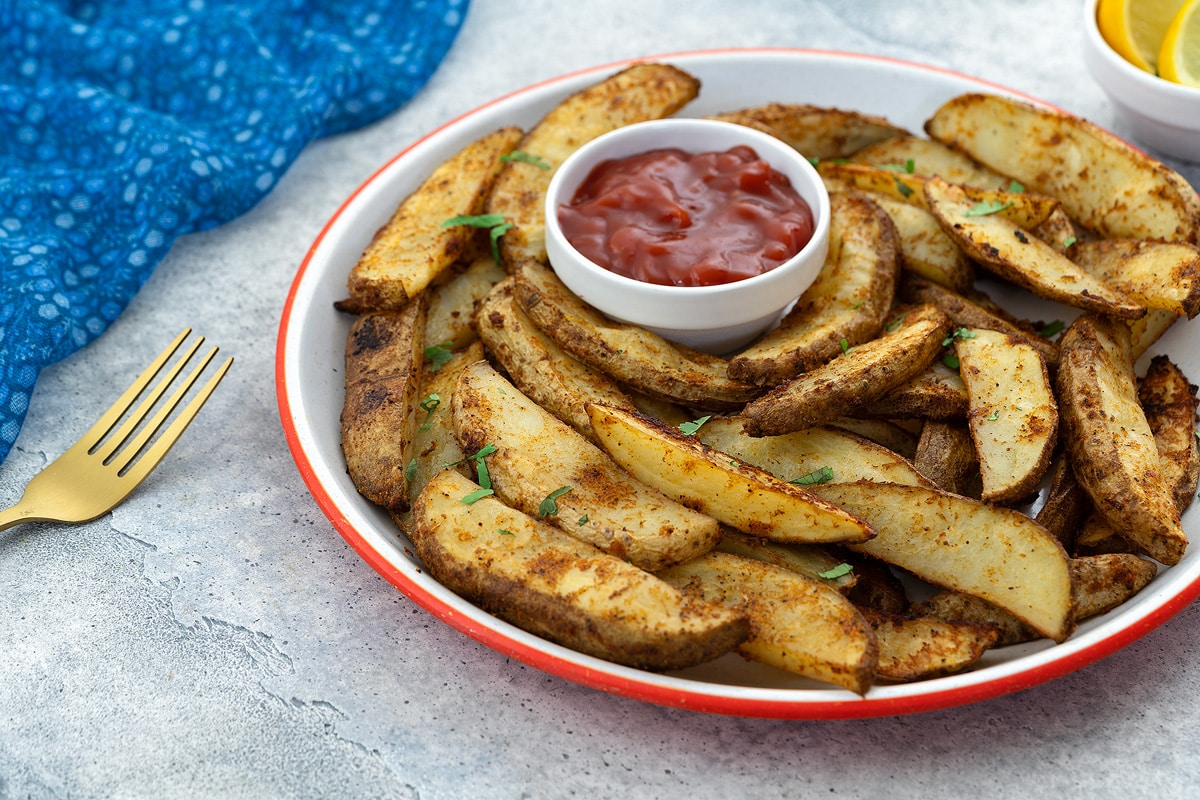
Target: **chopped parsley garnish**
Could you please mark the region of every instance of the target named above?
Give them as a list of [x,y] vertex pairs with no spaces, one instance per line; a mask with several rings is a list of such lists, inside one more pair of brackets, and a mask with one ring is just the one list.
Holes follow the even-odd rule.
[[947,351],[943,356],[942,363],[949,368],[956,370],[960,368],[960,362],[954,351]]
[[819,485],[833,481],[834,475],[832,468],[828,466],[823,467],[791,481],[790,482],[797,485]]
[[489,488],[482,488],[471,492],[462,498],[461,498],[460,502],[467,505],[471,505],[483,498],[494,494],[493,490]]
[[586,525],[589,519],[588,514],[584,514],[584,515],[580,517],[577,523],[580,526]]
[[848,339],[842,338],[839,343],[840,348],[843,354],[848,353],[852,349],[848,343]]
[[1049,338],[1055,336],[1065,328],[1065,323],[1061,320],[1055,320],[1045,325],[1038,331],[1039,335],[1045,338]]
[[513,532],[501,528],[497,530],[499,534],[507,536],[516,536]]
[[452,342],[448,341],[439,344],[425,347],[423,352],[425,359],[429,361],[431,371],[436,372],[440,369],[453,358]]
[[450,218],[442,223],[442,227],[449,227],[457,225],[462,225],[489,230],[489,236],[493,258],[499,263],[498,238],[513,227],[512,223],[507,222],[502,214],[483,214],[481,215],[462,215]]
[[537,512],[539,517],[544,517],[558,514],[558,509],[556,500],[563,495],[571,491],[573,487],[569,486],[563,486],[551,492],[545,499],[540,502]]
[[453,467],[468,461],[474,461],[476,466],[477,482],[485,489],[491,490],[490,474],[484,460],[485,457],[496,452],[497,448],[494,444],[487,444],[474,454],[463,458],[455,462],[443,464],[443,467]]
[[904,164],[884,164],[878,166],[883,169],[893,171],[903,172],[907,174],[915,174],[915,160],[910,158],[906,160]]
[[914,192],[914,190],[898,177],[895,177],[895,181],[897,189],[902,197],[907,198],[911,196]]
[[853,568],[851,564],[845,562],[824,571],[817,573],[819,577],[830,580],[842,577],[852,572]]
[[994,410],[987,418],[989,421],[993,421],[997,420],[999,415],[998,410]]
[[1069,248],[1076,243],[1077,239],[1075,236],[1071,236],[1064,240],[1061,246],[1065,249]]
[[995,214],[1010,208],[1014,204],[1010,201],[1006,202],[1001,202],[997,200],[981,201],[964,212],[964,216],[983,216]]
[[1025,187],[1019,182],[1015,180],[1012,180],[1008,188],[1008,192],[1013,193],[1022,193],[1025,191]]
[[416,459],[412,459],[407,465],[404,471],[404,475],[405,481],[410,483],[416,478],[418,470],[418,464]]
[[436,393],[432,393],[419,402],[419,407],[427,413],[424,421],[419,430],[426,431],[432,427],[431,418],[434,412],[440,404],[441,400],[440,396]]
[[885,325],[885,332],[892,333],[899,329],[903,322],[906,315],[902,315]]
[[530,164],[544,170],[549,170],[552,166],[539,156],[533,155],[519,150],[515,150],[501,156],[500,160],[505,163],[512,161],[517,161]]
[[942,344],[943,347],[948,347],[957,339],[969,339],[976,338],[976,333],[967,328],[960,327],[954,330],[950,335],[943,339]]
[[711,419],[711,415],[706,415],[695,420],[688,422],[681,423],[678,427],[682,432],[688,435],[693,435],[707,422]]

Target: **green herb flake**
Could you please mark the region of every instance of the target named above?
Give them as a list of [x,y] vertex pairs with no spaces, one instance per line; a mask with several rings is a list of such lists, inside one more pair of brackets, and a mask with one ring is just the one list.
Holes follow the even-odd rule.
[[943,356],[942,363],[949,368],[956,370],[960,368],[960,362],[955,353],[951,351],[947,351]]
[[915,191],[897,176],[894,178],[898,192],[902,197],[907,198],[911,196]]
[[499,264],[500,260],[498,241],[501,236],[514,226],[507,222],[491,228],[489,233],[491,253],[495,261]]
[[437,372],[447,363],[453,358],[452,342],[447,341],[440,344],[425,347],[423,352],[425,359],[430,362],[430,368],[432,372]]
[[824,466],[814,471],[790,482],[797,485],[818,485],[830,482],[834,479],[834,474],[832,468],[828,466]]
[[905,315],[902,315],[885,325],[885,332],[892,333],[899,329],[904,321]]
[[533,155],[520,150],[515,150],[501,156],[500,160],[505,163],[512,161],[527,163],[544,170],[551,170],[551,165],[539,156]]
[[571,491],[573,487],[569,486],[563,486],[551,492],[545,499],[540,502],[537,512],[539,517],[544,517],[558,514],[558,509],[556,500],[563,495]]
[[1062,246],[1064,249],[1068,249],[1076,243],[1077,239],[1075,236],[1071,236],[1063,241]]
[[960,327],[956,329],[942,341],[942,347],[950,346],[956,339],[969,339],[976,338],[977,334],[969,329]]
[[469,493],[459,501],[466,505],[471,505],[483,498],[494,494],[493,490],[489,488],[481,488]]
[[440,396],[436,393],[432,393],[420,401],[419,407],[427,413],[424,422],[418,430],[426,431],[432,428],[431,417],[440,404],[441,400]]
[[516,536],[513,532],[500,528],[502,529],[497,529],[499,534],[507,536]]
[[842,577],[852,572],[853,568],[851,564],[844,562],[825,571],[817,573],[820,578],[830,580]]
[[1003,203],[997,200],[991,201],[982,201],[977,203],[965,212],[964,215],[969,217],[978,216],[985,216],[998,213],[1012,207],[1013,203],[1010,201]]
[[841,351],[844,354],[848,353],[851,349],[846,338],[842,338],[839,343]]
[[415,480],[418,470],[418,464],[416,459],[412,459],[407,465],[404,471],[404,477],[406,482],[411,483]]
[[706,415],[695,420],[688,422],[681,423],[678,427],[682,432],[688,435],[693,435],[707,422],[711,419],[711,415]]
[[866,301],[860,301],[851,306],[851,310],[858,310],[862,308],[865,302]]
[[589,517],[586,513],[580,517],[577,523],[580,527],[588,523]]
[[477,228],[492,228],[499,225],[505,224],[506,220],[502,214],[483,214],[479,215],[462,215],[453,217],[444,221],[440,227],[450,227],[460,225],[464,225]]
[[992,421],[997,420],[999,415],[998,410],[994,410],[987,418],[987,420]]
[[1039,335],[1045,338],[1050,338],[1061,332],[1066,326],[1064,322],[1060,320],[1056,320],[1045,325],[1038,331]]
[[1009,183],[1008,192],[1013,193],[1025,193],[1025,187],[1019,181],[1013,180]]

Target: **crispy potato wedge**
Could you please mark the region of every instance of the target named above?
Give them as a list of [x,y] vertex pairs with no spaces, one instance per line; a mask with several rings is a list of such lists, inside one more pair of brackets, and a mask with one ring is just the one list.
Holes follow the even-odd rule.
[[1188,543],[1167,481],[1163,473],[1154,435],[1138,400],[1130,350],[1129,330],[1124,324],[1105,318],[1086,314],[1076,319],[1064,334],[1060,344],[1062,354],[1057,377],[1057,391],[1065,437],[1075,475],[1104,519],[1145,553],[1166,565],[1178,563]]
[[1057,442],[1058,428],[1058,409],[1048,371],[1039,353],[1021,338],[995,331],[980,329],[959,329],[954,344],[969,399],[968,422],[979,460],[982,483],[982,499],[988,502],[1005,503],[1023,500],[1035,493],[1048,467]]
[[895,452],[851,432],[831,426],[819,426],[776,436],[753,437],[746,435],[739,421],[732,418],[712,418],[694,434],[704,444],[767,471],[778,478],[801,486],[819,482],[869,480],[915,485],[931,485],[913,465]]
[[935,140],[911,135],[893,137],[867,146],[853,153],[850,157],[851,161],[899,170],[925,177],[937,175],[947,182],[982,188],[1009,189],[1013,180],[985,167],[963,153]]
[[1200,248],[1181,242],[1163,242],[1140,240],[1097,240],[1077,243],[1070,250],[1071,258],[1087,272],[1114,289],[1151,308],[1161,309],[1191,319],[1200,313]]
[[972,259],[1006,280],[1021,286],[1044,298],[1088,310],[1135,320],[1146,313],[1145,307],[1131,300],[1093,277],[1058,251],[1022,228],[996,214],[977,212],[978,207],[961,188],[934,177],[926,181],[925,190],[930,209],[946,233]]
[[857,574],[850,566],[842,555],[825,546],[801,544],[782,544],[751,536],[723,525],[724,534],[715,550],[761,561],[798,572],[831,586],[844,594],[857,584]]
[[449,468],[438,473],[425,487],[415,503],[410,539],[425,568],[444,585],[494,615],[535,634],[584,653],[633,667],[655,670],[680,669],[710,660],[734,649],[750,632],[745,616],[720,605],[685,594],[647,572],[576,539],[542,521],[508,507],[493,496],[464,503],[480,487]]
[[453,418],[458,442],[465,453],[478,453],[490,444],[495,450],[485,459],[493,490],[508,506],[541,518],[574,537],[651,572],[700,555],[714,548],[721,535],[717,521],[671,500],[623,471],[600,449],[523,394],[482,360],[464,369],[453,394]]
[[349,296],[337,304],[340,309],[355,313],[377,310],[398,310],[424,289],[466,253],[477,232],[475,228],[463,225],[444,227],[443,223],[457,216],[478,214],[497,174],[503,165],[499,157],[512,149],[523,134],[518,127],[504,127],[474,141],[449,160],[438,166],[420,186],[402,202],[392,217],[375,235],[349,273],[347,287]]
[[913,605],[910,610],[911,614],[950,622],[980,625],[992,628],[998,634],[994,646],[1006,646],[1035,640],[1042,637],[1034,628],[999,606],[986,600],[967,593],[954,590],[943,590]]
[[735,408],[760,393],[761,389],[728,377],[726,360],[674,344],[637,326],[612,322],[571,293],[547,266],[526,260],[515,273],[515,293],[520,307],[535,324],[565,351],[622,383],[650,396],[698,407],[714,409]]
[[415,431],[418,383],[423,361],[423,336],[427,309],[425,299],[419,299],[398,312],[375,312],[356,317],[348,334],[345,358],[345,397],[340,419],[342,448],[352,482],[364,497],[394,513],[406,511],[409,505],[406,469],[412,457],[412,444]]
[[982,487],[977,487],[979,474],[979,462],[969,429],[965,424],[940,422],[930,420],[925,423],[919,438],[913,462],[914,467],[934,485],[944,491],[965,496],[979,497]]
[[957,370],[950,369],[942,360],[935,360],[923,371],[877,400],[863,407],[857,412],[864,416],[885,419],[920,419],[928,421],[966,420],[968,408],[968,398],[966,386]]
[[1158,309],[1150,309],[1148,313],[1140,319],[1131,321],[1129,325],[1131,337],[1131,353],[1135,362],[1145,354],[1153,344],[1159,340],[1174,323],[1180,319],[1177,315]]
[[1200,201],[1195,190],[1178,173],[1094,124],[1064,112],[997,95],[977,93],[957,96],[940,107],[925,124],[927,134],[998,172],[1016,179],[1030,190],[1058,198],[1073,219],[1106,238],[1160,239],[1196,243],[1200,232]]
[[544,215],[544,199],[553,173],[564,160],[582,145],[602,134],[632,123],[670,116],[692,100],[699,92],[699,80],[667,64],[642,63],[631,66],[568,97],[553,108],[521,139],[515,148],[540,160],[539,165],[521,160],[509,160],[497,178],[485,206],[486,213],[502,215],[511,226],[501,237],[498,245],[501,263],[510,274],[524,259],[546,262]]
[[777,435],[823,424],[874,401],[927,368],[942,346],[942,341],[949,332],[949,320],[935,308],[927,305],[911,308],[900,314],[895,328],[880,337],[848,350],[845,354],[817,368],[795,377],[745,406],[739,416],[751,436]]
[[917,274],[929,280],[957,291],[968,291],[976,277],[974,267],[959,247],[946,235],[935,217],[926,209],[882,195],[866,193],[891,217],[898,233],[901,262],[905,271]]
[[1057,344],[1045,337],[1036,334],[993,309],[986,296],[976,293],[972,296],[963,295],[918,275],[905,274],[900,282],[899,293],[904,300],[911,303],[928,303],[941,309],[956,327],[997,331],[1016,337],[1024,341],[1038,352],[1048,366],[1056,366],[1059,356]]
[[879,532],[873,539],[846,547],[900,567],[930,583],[979,596],[995,603],[1055,641],[1063,641],[1073,629],[1071,587],[1066,553],[1058,542],[1034,521],[1019,512],[928,488],[864,481],[845,484],[827,484],[811,487],[813,492],[869,522]]
[[879,654],[876,676],[890,681],[909,682],[957,673],[975,664],[998,640],[999,632],[992,625],[887,614],[873,609],[859,608],[875,633]]
[[588,411],[602,448],[630,474],[678,501],[743,532],[774,541],[816,543],[862,541],[873,535],[873,530],[856,517],[794,485],[710,447],[693,437],[634,412],[590,403]]
[[849,417],[841,416],[829,422],[828,426],[847,431],[884,447],[911,461],[915,453],[918,435],[900,426],[897,421],[891,420]]
[[1065,450],[1060,446],[1059,452],[1053,459],[1049,470],[1050,480],[1041,505],[1036,512],[1035,520],[1050,532],[1069,552],[1073,552],[1075,536],[1081,522],[1091,509],[1090,499],[1075,478]]
[[432,290],[428,310],[425,335],[425,342],[440,344],[450,349],[462,349],[477,338],[473,325],[474,311],[477,303],[506,275],[489,254],[476,259],[448,282]]
[[1119,606],[1145,588],[1157,574],[1157,566],[1151,560],[1132,554],[1116,553],[1073,558],[1070,562],[1077,619],[1082,620],[1105,613]]
[[804,575],[785,568],[723,552],[716,552],[658,573],[663,580],[677,587],[686,595],[721,604],[750,619],[751,634],[736,648],[744,657],[864,694],[872,684],[877,664],[877,648],[872,630],[852,603],[834,589]]
[[607,375],[584,364],[565,352],[530,321],[513,298],[513,282],[509,279],[499,284],[482,300],[477,310],[476,327],[488,350],[524,394],[589,439],[595,440],[585,408],[587,402],[595,401],[618,407],[635,408],[632,399]]
[[824,159],[845,157],[869,144],[908,133],[881,117],[834,108],[803,104],[770,103],[760,106],[716,114],[713,118],[767,130],[809,158]]
[[774,330],[730,360],[727,373],[733,380],[772,386],[831,360],[842,352],[843,347],[857,345],[869,340],[879,332],[891,307],[899,273],[898,244],[894,227],[887,215],[872,202],[862,196],[832,195],[831,201],[830,245],[824,268]]
[[1160,465],[1177,508],[1181,513],[1190,506],[1197,493],[1197,487],[1200,482],[1200,450],[1197,439],[1197,387],[1191,384],[1181,370],[1164,355],[1158,355],[1152,359],[1138,388],[1138,398],[1150,427],[1160,459]]

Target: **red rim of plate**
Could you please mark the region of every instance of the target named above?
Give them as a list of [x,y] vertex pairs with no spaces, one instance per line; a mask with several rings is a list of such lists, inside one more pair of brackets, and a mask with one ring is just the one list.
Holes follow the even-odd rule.
[[[1125,647],[1166,622],[1200,596],[1200,577],[1136,622],[1064,656],[979,683],[934,689],[915,696],[809,699],[807,691],[796,700],[745,696],[733,697],[677,687],[666,687],[610,671],[605,661],[597,671],[587,668],[587,656],[570,660],[555,654],[556,644],[541,650],[490,628],[479,626],[406,576],[377,551],[347,519],[320,480],[295,426],[285,371],[285,354],[294,301],[311,260],[331,228],[361,192],[392,164],[425,141],[488,108],[533,91],[584,75],[609,72],[645,60],[661,61],[727,55],[803,55],[878,62],[947,75],[1044,105],[1048,104],[1001,85],[940,68],[887,57],[803,48],[723,48],[677,52],[622,60],[558,75],[496,98],[441,125],[393,156],[347,197],[324,226],[308,250],[292,282],[282,312],[276,351],[277,401],[288,446],[304,482],[324,514],[356,553],[393,586],[434,616],[491,649],[540,670],[587,687],[660,705],[724,715],[802,719],[847,719],[911,714],[960,706],[1025,690],[1078,670]],[[713,685],[697,681],[698,688]],[[785,690],[766,690],[775,694]]]

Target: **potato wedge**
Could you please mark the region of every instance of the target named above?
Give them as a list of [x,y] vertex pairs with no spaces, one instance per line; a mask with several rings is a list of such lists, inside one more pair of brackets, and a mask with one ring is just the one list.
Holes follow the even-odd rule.
[[864,694],[873,682],[877,661],[877,648],[872,630],[852,603],[835,590],[814,579],[788,569],[722,552],[715,552],[661,572],[658,576],[687,595],[720,604],[750,619],[751,634],[736,648],[744,657]]
[[1099,240],[1076,243],[1070,250],[1071,258],[1087,272],[1114,289],[1151,308],[1161,309],[1191,319],[1200,313],[1200,249],[1187,243],[1138,240]]
[[1090,499],[1075,478],[1066,451],[1060,446],[1059,452],[1053,459],[1049,470],[1050,480],[1041,505],[1036,512],[1035,520],[1050,532],[1069,552],[1073,552],[1075,537],[1081,522],[1091,510]]
[[435,288],[431,292],[426,324],[425,341],[443,345],[453,350],[465,347],[477,338],[473,325],[474,311],[477,304],[506,274],[489,254],[476,259],[448,282]]
[[364,497],[394,513],[408,510],[409,504],[406,470],[412,456],[412,443],[415,430],[418,382],[423,360],[423,334],[426,316],[426,302],[421,298],[398,312],[375,312],[356,317],[348,335],[345,358],[345,397],[340,419],[342,448],[352,482]]
[[1180,317],[1172,313],[1158,309],[1150,309],[1148,313],[1140,319],[1131,321],[1129,325],[1131,336],[1131,353],[1135,362],[1153,346]]
[[1131,300],[1093,277],[1058,251],[1029,232],[996,214],[977,211],[980,207],[960,188],[935,177],[926,181],[925,190],[930,209],[946,233],[972,259],[1001,277],[1047,299],[1113,316],[1135,319],[1145,314],[1145,307]]
[[745,406],[739,416],[751,436],[777,435],[823,424],[874,401],[927,368],[942,346],[942,341],[949,332],[949,320],[933,306],[917,306],[896,316],[894,329],[875,339],[853,348],[838,358],[788,381]]
[[1073,219],[1106,238],[1159,239],[1197,244],[1200,233],[1200,199],[1188,182],[1173,170],[1092,123],[1064,112],[997,95],[976,93],[957,96],[940,107],[924,125],[929,136],[963,152],[975,160],[1024,184],[1030,190],[1058,198]]
[[809,158],[824,159],[845,157],[871,143],[908,133],[883,118],[854,111],[804,104],[770,103],[759,106],[716,114],[714,118],[767,130]]
[[992,309],[987,297],[976,292],[973,296],[963,295],[918,275],[906,274],[902,277],[899,290],[902,298],[911,303],[928,303],[941,309],[956,327],[997,331],[1021,339],[1036,350],[1048,366],[1056,365],[1059,357],[1058,346],[1048,338],[1038,335]]
[[853,153],[849,159],[854,162],[901,170],[925,177],[937,175],[947,182],[982,188],[1009,189],[1013,180],[985,167],[963,153],[935,140],[908,135],[893,137],[867,146]]
[[1132,554],[1118,553],[1072,558],[1070,563],[1077,619],[1082,620],[1105,613],[1119,606],[1145,588],[1157,574],[1157,567],[1151,560]]
[[885,419],[922,419],[928,421],[966,420],[969,402],[966,386],[957,370],[950,369],[942,360],[935,360],[923,371],[904,383],[899,385],[882,397],[863,407],[857,412],[863,416]]
[[849,432],[882,446],[911,461],[915,453],[918,436],[893,420],[840,416],[829,422],[828,426]]
[[924,423],[913,462],[914,467],[936,487],[945,491],[966,496],[979,497],[982,489],[977,486],[979,475],[979,462],[969,429],[965,424],[939,422],[931,420]]
[[980,329],[957,329],[954,345],[969,398],[968,422],[979,460],[982,483],[982,499],[988,502],[1007,503],[1027,499],[1035,493],[1048,466],[1057,442],[1058,428],[1058,409],[1048,371],[1039,353],[1022,339],[995,331]]
[[521,129],[512,126],[499,129],[471,143],[452,158],[438,166],[420,186],[402,202],[392,217],[375,235],[349,273],[347,285],[349,297],[337,304],[340,309],[355,313],[377,310],[398,310],[433,282],[435,278],[466,253],[478,230],[464,225],[444,227],[443,223],[457,216],[478,214],[497,174],[503,165],[499,157],[510,151],[522,135]]
[[712,418],[695,433],[696,438],[708,446],[765,470],[780,479],[800,485],[832,481],[839,482],[870,480],[916,485],[932,485],[910,463],[893,451],[846,430],[829,426],[819,426],[776,436],[752,437],[745,434],[739,421],[732,418]]
[[1097,511],[1117,530],[1145,553],[1167,565],[1178,563],[1188,543],[1167,481],[1163,473],[1153,433],[1139,403],[1131,359],[1129,329],[1118,321],[1085,314],[1072,323],[1059,343],[1062,355],[1057,376],[1057,389],[1064,432],[1075,476],[1089,495]]
[[546,262],[544,215],[544,199],[552,174],[564,160],[582,145],[602,134],[632,123],[670,116],[692,100],[699,92],[699,80],[667,64],[643,63],[633,65],[566,98],[553,108],[521,139],[515,148],[540,160],[540,165],[520,160],[509,160],[497,178],[485,206],[486,213],[501,215],[512,226],[500,237],[499,246],[501,264],[511,274],[524,259]]
[[691,436],[633,412],[591,403],[588,408],[592,424],[605,451],[629,473],[672,498],[741,531],[774,541],[815,543],[862,541],[873,535],[872,529],[854,516],[794,485],[712,448]]
[[437,474],[425,487],[415,503],[410,539],[425,568],[440,582],[486,611],[535,634],[584,653],[633,667],[655,670],[679,669],[708,661],[730,651],[746,638],[750,630],[744,616],[717,604],[685,594],[643,570],[580,541],[539,520],[507,506],[493,496],[464,503],[480,487],[449,468]]
[[999,632],[992,625],[888,614],[871,609],[859,608],[875,633],[879,654],[876,676],[881,679],[902,682],[910,682],[957,673],[975,664],[998,640]]
[[993,646],[1006,646],[1035,640],[1042,637],[1034,628],[1001,607],[982,598],[956,590],[943,590],[913,605],[910,610],[911,614],[955,623],[981,625],[991,628],[998,634]]
[[888,214],[897,230],[901,262],[905,271],[917,274],[928,280],[960,292],[967,291],[975,279],[975,269],[959,247],[946,235],[935,217],[926,209],[882,195],[867,194]]
[[757,560],[795,571],[820,581],[836,589],[844,594],[856,585],[858,575],[852,568],[847,571],[848,564],[842,553],[821,545],[793,544],[782,544],[751,536],[726,526],[722,537],[715,550]]
[[651,572],[700,555],[714,548],[721,535],[717,521],[671,500],[623,471],[600,449],[524,395],[486,362],[480,361],[464,369],[453,394],[453,417],[458,442],[465,453],[475,454],[490,446],[495,450],[485,458],[491,487],[507,505],[542,519],[578,539]]
[[489,351],[523,393],[590,440],[595,440],[584,404],[594,401],[625,408],[635,409],[632,399],[607,375],[584,364],[565,352],[530,321],[514,300],[512,280],[508,279],[494,289],[479,305],[476,317],[476,328]]
[[1200,450],[1197,439],[1197,387],[1191,384],[1181,370],[1164,355],[1158,355],[1152,359],[1138,388],[1138,397],[1153,435],[1160,460],[1160,465],[1176,507],[1181,513],[1189,507],[1195,498],[1200,477]]
[[612,322],[571,293],[547,266],[526,260],[515,273],[515,292],[519,306],[536,325],[565,351],[622,383],[651,396],[692,406],[712,409],[735,408],[760,393],[761,389],[727,377],[727,360],[671,343],[637,326]]
[[844,346],[854,346],[869,340],[879,332],[891,307],[899,272],[897,241],[894,226],[884,212],[863,196],[832,195],[831,201],[830,245],[824,268],[774,330],[730,360],[727,373],[734,380],[771,386],[829,361],[841,353]]
[[811,487],[814,493],[866,520],[878,531],[876,538],[846,547],[900,567],[930,583],[966,592],[993,602],[1055,641],[1063,641],[1073,629],[1070,577],[1066,553],[1057,541],[1032,520],[1019,512],[928,488],[862,481],[848,484],[830,483]]

